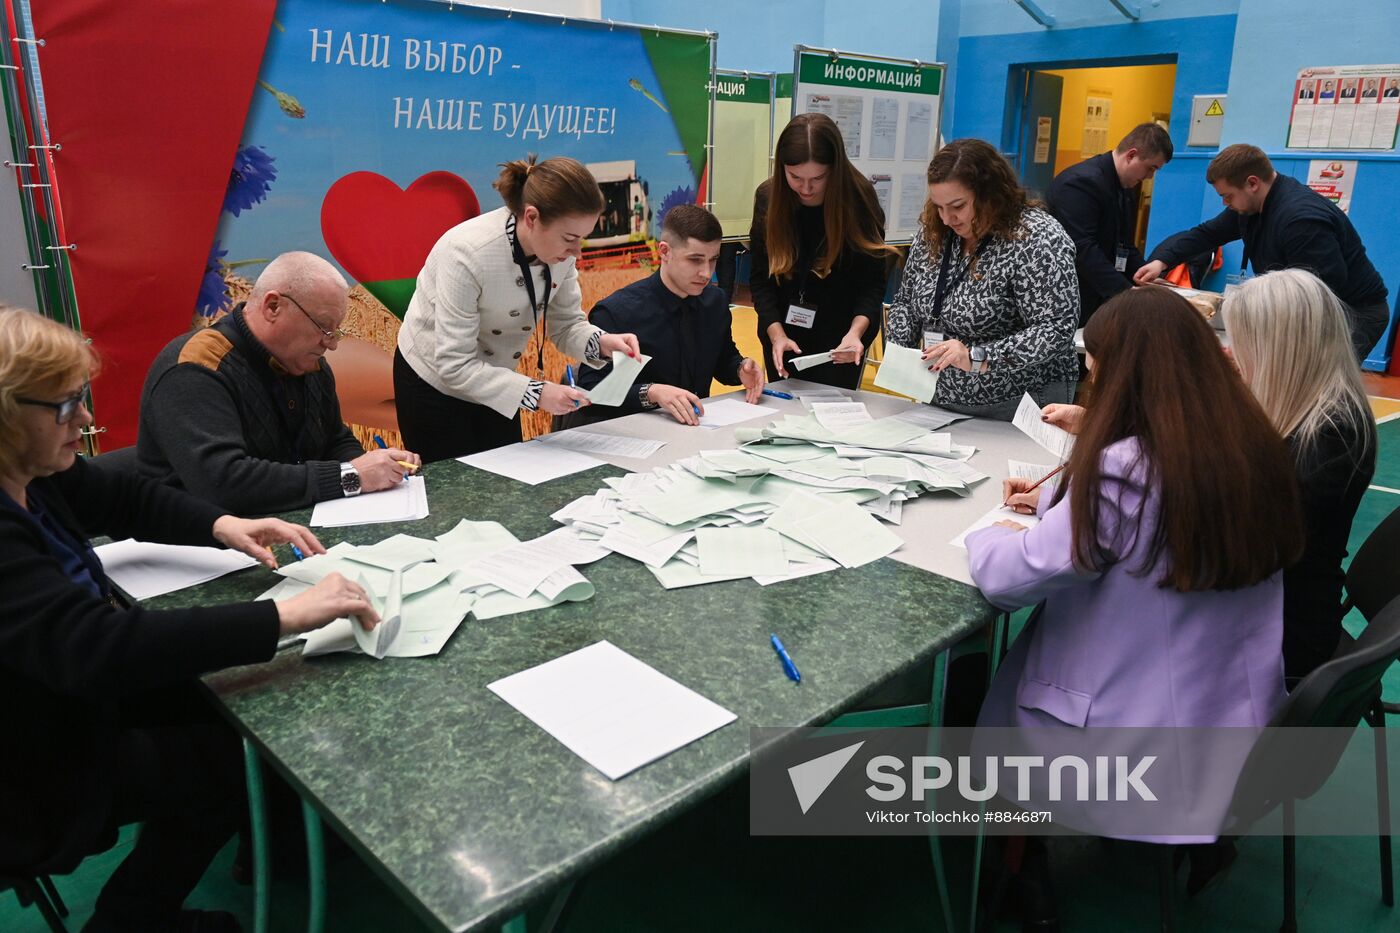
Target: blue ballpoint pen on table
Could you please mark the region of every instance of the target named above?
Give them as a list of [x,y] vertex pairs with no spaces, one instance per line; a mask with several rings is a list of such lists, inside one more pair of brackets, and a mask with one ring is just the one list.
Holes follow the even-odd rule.
[[299,548],[297,545],[291,543],[290,548],[296,560],[301,561],[305,559],[304,553]]
[[[566,376],[568,383],[571,388],[576,388],[574,373],[571,364],[566,364]],[[573,399],[574,407],[578,407],[579,403],[577,399]]]
[[780,658],[787,676],[794,682],[801,683],[801,675],[785,648],[783,644],[775,633],[770,636],[770,642]]
[[783,392],[767,388],[764,388],[761,394],[781,399],[791,400],[795,397],[788,393]]

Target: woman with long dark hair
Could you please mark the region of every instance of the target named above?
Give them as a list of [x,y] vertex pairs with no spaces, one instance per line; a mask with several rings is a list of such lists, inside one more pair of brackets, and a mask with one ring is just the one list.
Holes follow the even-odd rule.
[[[1009,520],[967,536],[971,575],[988,599],[1003,611],[1040,604],[1040,610],[999,667],[979,716],[978,727],[1018,727],[1049,760],[1072,746],[1114,741],[1114,728],[1265,727],[1283,700],[1283,569],[1297,559],[1303,546],[1301,514],[1291,458],[1269,419],[1232,369],[1209,325],[1183,298],[1162,287],[1123,291],[1098,309],[1084,331],[1092,382],[1076,440],[1055,493],[1045,496],[1021,480],[1008,480],[1004,492],[1019,511],[1043,511],[1041,523],[1029,530]],[[1160,768],[1152,789],[1165,801],[1162,809],[1193,828],[1152,834],[1124,832],[1105,813],[1109,807],[1086,807],[1081,830],[1109,836],[1208,844],[1216,837],[1202,826],[1221,827],[1249,743],[1239,742],[1202,757],[1183,733],[1157,732],[1153,736],[1182,735],[1177,761]]]
[[993,146],[981,140],[969,138],[951,141],[932,158],[927,173],[929,195],[897,293],[889,311],[886,340],[903,347],[918,347],[925,332],[938,335],[922,350],[927,367],[941,373],[933,403],[962,413],[1010,421],[1023,395],[1029,392],[1039,405],[1072,402],[1079,369],[1072,341],[1080,310],[1074,243],[1055,219],[1026,195],[1011,165]]
[[859,363],[880,329],[886,281],[886,258],[896,251],[884,244],[884,221],[872,184],[849,162],[837,124],[821,113],[795,116],[778,137],[773,176],[756,189],[750,243],[752,260],[750,284],[770,381],[790,376],[787,362],[792,356],[832,352],[832,361],[794,374],[807,380],[845,388],[857,388],[861,370]]

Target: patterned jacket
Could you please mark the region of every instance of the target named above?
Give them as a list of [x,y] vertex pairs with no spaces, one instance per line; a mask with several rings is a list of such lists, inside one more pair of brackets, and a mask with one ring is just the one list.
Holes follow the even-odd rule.
[[1054,381],[1075,381],[1079,374],[1073,339],[1080,309],[1074,244],[1057,221],[1042,209],[1028,208],[1015,238],[993,236],[973,268],[968,268],[973,258],[955,248],[947,280],[952,283],[940,315],[934,312],[940,257],[932,256],[921,232],[916,233],[898,291],[888,313],[886,339],[900,346],[917,347],[926,327],[988,351],[989,370],[979,375],[952,368],[941,372],[934,404],[985,405],[1012,399]]

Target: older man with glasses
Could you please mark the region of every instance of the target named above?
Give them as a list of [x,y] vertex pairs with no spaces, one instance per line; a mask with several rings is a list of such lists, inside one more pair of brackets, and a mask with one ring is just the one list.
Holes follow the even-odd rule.
[[324,353],[337,346],[347,309],[348,283],[327,260],[307,252],[290,252],[273,259],[257,279],[247,302],[207,329],[175,338],[157,356],[143,388],[138,439],[138,460],[141,472],[239,513],[267,513],[303,507],[321,501],[391,488],[422,462],[416,454],[391,448],[365,452],[341,419],[334,378]]

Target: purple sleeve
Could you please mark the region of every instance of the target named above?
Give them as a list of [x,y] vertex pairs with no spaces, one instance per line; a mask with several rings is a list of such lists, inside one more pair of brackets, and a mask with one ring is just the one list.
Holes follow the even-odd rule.
[[[972,533],[966,540],[972,579],[992,604],[1007,611],[1038,603],[1060,589],[1097,579],[1101,572],[1075,567],[1068,494],[1045,513],[1039,525],[1021,533],[997,525]],[[1142,474],[1134,443],[1121,441],[1104,451],[1099,511],[1101,524],[1098,539],[1110,564],[1131,550],[1139,514],[1153,509],[1143,505]],[[1124,516],[1134,517],[1125,526]]]

